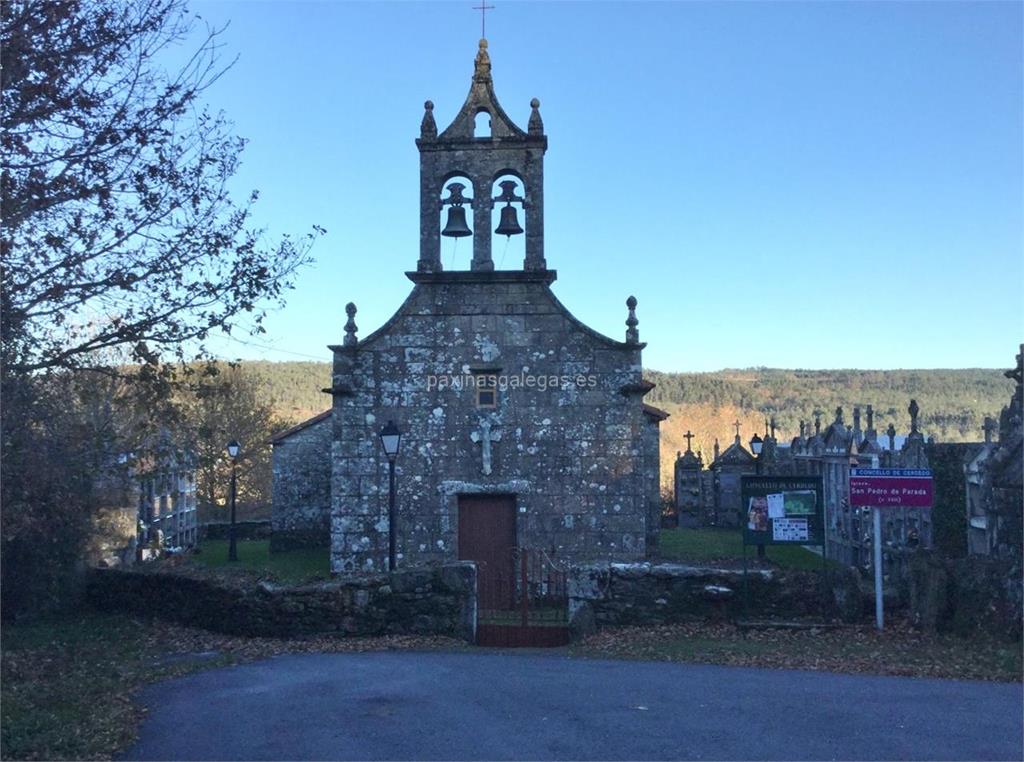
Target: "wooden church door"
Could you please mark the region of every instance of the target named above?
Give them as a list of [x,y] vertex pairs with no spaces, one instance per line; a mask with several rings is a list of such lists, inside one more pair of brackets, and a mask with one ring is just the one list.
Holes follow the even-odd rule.
[[516,515],[515,497],[511,495],[465,495],[458,498],[458,555],[460,560],[470,560],[476,562],[478,567],[478,585],[481,608],[496,609],[512,605],[514,594],[509,585],[514,579],[514,550],[516,546]]

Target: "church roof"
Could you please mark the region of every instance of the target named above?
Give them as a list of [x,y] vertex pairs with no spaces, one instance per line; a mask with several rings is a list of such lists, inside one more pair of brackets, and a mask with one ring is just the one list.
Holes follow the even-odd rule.
[[[579,331],[609,348],[630,351],[646,348],[646,342],[617,341],[588,326],[572,314],[556,297],[548,285],[558,276],[555,270],[525,271],[496,270],[483,271],[406,272],[406,276],[417,285],[396,312],[381,326],[365,337],[358,340],[356,345],[360,349],[365,349],[382,337],[388,335],[394,324],[399,321],[415,298],[419,289],[425,287],[444,287],[478,284],[500,284],[504,283],[537,284],[545,286],[542,292],[557,312]],[[635,389],[623,387],[623,393],[650,391],[654,385],[642,380]],[[329,345],[328,349],[335,352],[345,350],[343,345]]]
[[276,444],[307,428],[327,419],[331,416],[332,410],[329,409],[323,412],[272,436],[269,440],[270,445]]

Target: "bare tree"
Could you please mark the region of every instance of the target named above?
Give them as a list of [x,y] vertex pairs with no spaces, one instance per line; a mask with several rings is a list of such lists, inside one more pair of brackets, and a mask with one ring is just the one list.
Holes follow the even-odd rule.
[[[255,191],[239,205],[226,190],[246,141],[232,134],[224,116],[202,106],[203,94],[231,65],[220,61],[220,33],[189,13],[182,0],[9,0],[0,5],[0,159],[0,379],[4,404],[0,404],[3,608],[4,618],[60,600],[77,566],[98,472],[146,439],[147,414],[160,426],[169,423],[175,362],[202,352],[203,341],[214,329],[260,331],[265,310],[281,301],[320,230],[270,243],[249,221]],[[194,51],[178,69],[165,68],[175,48]],[[97,382],[101,377],[118,381],[107,388]]]
[[[4,366],[11,372],[80,367],[99,348],[127,347],[136,361],[153,363],[164,350],[181,356],[188,341],[202,342],[213,328],[230,330],[242,321],[258,332],[265,305],[281,298],[318,228],[296,242],[286,237],[275,245],[264,245],[262,233],[247,226],[255,191],[242,206],[231,201],[225,184],[235,171],[245,140],[231,135],[223,116],[205,110],[199,97],[225,70],[218,57],[220,29],[203,28],[179,0],[17,0],[3,4],[0,40],[3,97],[1,110],[3,155],[0,319]],[[157,63],[169,48],[199,34],[202,41],[182,69],[169,73]]]

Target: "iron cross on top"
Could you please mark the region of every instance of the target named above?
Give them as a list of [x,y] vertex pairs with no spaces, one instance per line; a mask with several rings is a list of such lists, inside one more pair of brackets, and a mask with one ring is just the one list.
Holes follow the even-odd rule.
[[486,11],[495,9],[493,5],[487,5],[481,0],[481,5],[472,7],[475,10],[481,10],[481,37],[486,39],[485,26]]

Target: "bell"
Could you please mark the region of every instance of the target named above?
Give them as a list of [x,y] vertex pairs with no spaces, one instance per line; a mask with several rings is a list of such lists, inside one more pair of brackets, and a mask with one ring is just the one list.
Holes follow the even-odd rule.
[[466,210],[461,206],[450,206],[448,212],[448,217],[446,225],[441,235],[448,237],[464,237],[472,235],[472,231],[468,228],[466,221]]
[[518,222],[516,209],[510,204],[507,205],[501,209],[501,215],[499,224],[495,232],[498,235],[504,235],[508,236],[520,234],[524,232]]

